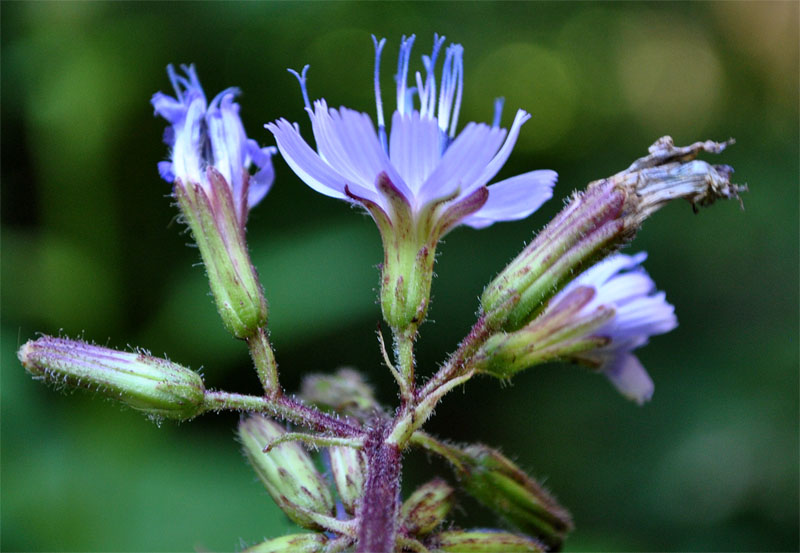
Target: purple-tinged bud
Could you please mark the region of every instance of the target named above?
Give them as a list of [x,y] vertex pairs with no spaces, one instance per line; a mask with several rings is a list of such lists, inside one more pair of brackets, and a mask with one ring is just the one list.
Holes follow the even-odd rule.
[[548,550],[544,545],[528,537],[501,531],[486,529],[478,530],[451,530],[433,536],[428,547],[432,553],[542,553]]
[[228,331],[238,338],[248,338],[267,322],[268,310],[261,286],[248,252],[243,229],[236,220],[231,192],[220,173],[210,166],[207,170],[209,184],[207,188],[192,182],[175,181],[174,193],[186,221],[191,229],[205,266],[218,311]]
[[438,478],[427,483],[415,490],[402,506],[400,518],[400,532],[410,536],[430,534],[444,519],[448,515],[454,504],[454,489],[443,480]]
[[541,312],[547,301],[576,276],[593,264],[633,239],[645,219],[668,202],[682,197],[695,205],[706,206],[721,198],[736,198],[747,188],[730,183],[732,168],[722,165],[712,165],[695,159],[700,152],[719,153],[730,143],[700,142],[683,148],[674,147],[671,137],[663,137],[650,147],[650,155],[640,158],[627,169],[611,177],[590,183],[585,192],[576,194],[564,209],[486,288],[481,298],[482,310],[493,318],[503,321],[504,330],[518,330]]
[[265,446],[285,433],[284,429],[276,423],[260,415],[254,415],[241,421],[237,430],[245,454],[269,493],[282,510],[296,523],[309,529],[321,529],[327,527],[326,523],[333,513],[334,503],[331,493],[323,477],[317,470],[309,454],[297,442],[287,442],[274,446],[267,452],[262,451]]
[[350,513],[355,513],[363,492],[364,483],[366,478],[366,470],[364,454],[361,450],[343,446],[329,447],[330,465],[333,479],[342,502],[346,510]]
[[498,451],[481,444],[458,447],[436,441],[426,436],[426,442],[433,442],[432,447],[423,443],[428,449],[442,456],[450,463],[462,486],[469,494],[527,534],[533,535],[553,549],[558,549],[566,536],[573,528],[571,516],[544,488],[509,459]]
[[156,419],[168,418],[182,420],[190,419],[202,412],[205,391],[202,379],[196,372],[166,360],[135,352],[122,352],[89,344],[81,341],[46,336],[23,344],[17,355],[25,369],[36,378],[63,388],[84,388],[118,400]]
[[601,347],[609,341],[607,337],[593,335],[592,331],[600,327],[612,318],[615,313],[613,307],[601,305],[592,310],[582,314],[581,310],[591,301],[596,291],[590,287],[578,287],[550,309],[519,330],[508,333],[498,333],[487,340],[476,355],[476,370],[503,379],[508,379],[528,367]]
[[273,539],[268,540],[245,549],[242,553],[323,553],[329,540],[324,534],[318,533],[303,533],[301,534],[292,534]]

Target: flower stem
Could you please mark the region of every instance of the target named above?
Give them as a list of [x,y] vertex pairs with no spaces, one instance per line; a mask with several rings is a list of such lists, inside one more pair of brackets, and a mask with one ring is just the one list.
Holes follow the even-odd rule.
[[404,404],[408,404],[414,399],[415,391],[415,363],[413,350],[416,333],[416,327],[413,326],[394,334],[396,360],[403,383],[401,387],[401,393]]
[[320,411],[293,398],[281,395],[277,397],[270,398],[215,391],[206,391],[204,399],[204,411],[211,411],[229,410],[266,413],[272,416],[321,431],[326,431],[340,437],[355,436],[363,436],[363,431],[357,426],[348,421],[339,419]]
[[375,425],[367,437],[364,450],[366,451],[368,472],[361,507],[359,511],[360,525],[358,532],[358,540],[357,553],[392,553],[395,549],[398,502],[402,464],[402,457],[399,447],[385,441],[390,425],[383,421]]
[[418,402],[423,400],[441,386],[450,380],[469,371],[469,365],[472,356],[478,349],[492,334],[496,330],[490,322],[486,315],[482,315],[475,324],[465,338],[459,345],[458,349],[451,355],[445,363],[417,394]]
[[256,333],[247,338],[247,343],[261,383],[267,397],[277,397],[283,394],[278,379],[277,363],[272,349],[267,336],[266,329],[262,327],[258,329]]

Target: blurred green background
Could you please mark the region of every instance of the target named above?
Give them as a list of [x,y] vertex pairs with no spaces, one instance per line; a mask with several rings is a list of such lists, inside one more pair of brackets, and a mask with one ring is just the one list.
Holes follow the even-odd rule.
[[[566,551],[785,551],[798,549],[798,2],[636,3],[2,3],[2,549],[33,551],[228,551],[293,528],[256,481],[232,436],[238,415],[205,416],[190,423],[155,426],[137,414],[86,394],[62,395],[30,379],[16,361],[15,350],[38,332],[84,338],[114,347],[141,346],[202,371],[211,387],[243,392],[259,390],[243,344],[228,337],[218,320],[202,269],[155,166],[167,153],[148,99],[157,90],[171,92],[164,66],[171,62],[195,62],[208,94],[238,84],[245,127],[262,144],[274,143],[262,124],[282,116],[299,123],[310,137],[297,83],[285,70],[310,63],[310,95],[373,113],[371,32],[388,38],[383,79],[389,85],[400,34],[417,33],[416,57],[428,52],[434,31],[464,45],[466,77],[461,122],[491,119],[493,97],[506,96],[506,124],[518,106],[533,113],[501,177],[537,168],[552,168],[561,175],[554,199],[526,221],[450,233],[440,250],[432,309],[419,345],[420,372],[430,374],[470,327],[482,287],[556,211],[572,189],[623,169],[661,135],[671,134],[678,144],[709,138],[738,140],[718,161],[735,166],[737,182],[750,184],[743,213],[733,201],[694,214],[687,204],[669,206],[647,223],[630,250],[651,252],[646,267],[676,308],[681,326],[638,352],[657,384],[653,401],[641,409],[618,396],[603,378],[560,364],[525,373],[505,387],[487,379],[473,383],[443,402],[429,428],[443,437],[494,444],[542,479],[574,514],[577,526]],[[251,216],[247,235],[271,305],[271,327],[286,389],[297,390],[302,374],[349,365],[364,370],[385,402],[395,402],[393,382],[381,364],[373,333],[381,315],[375,300],[381,249],[375,224],[356,210],[312,192],[276,158],[277,184]],[[444,467],[420,454],[409,454],[404,485],[409,488]],[[466,526],[496,526],[495,517],[465,498],[458,522]]]

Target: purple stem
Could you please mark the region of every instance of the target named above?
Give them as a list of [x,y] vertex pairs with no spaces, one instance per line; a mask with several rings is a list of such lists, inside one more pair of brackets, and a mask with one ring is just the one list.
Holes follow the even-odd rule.
[[384,421],[379,421],[369,432],[365,443],[368,471],[361,507],[359,511],[360,525],[358,532],[357,553],[392,553],[395,548],[397,515],[402,463],[401,451],[393,444],[386,444],[385,440],[392,426]]

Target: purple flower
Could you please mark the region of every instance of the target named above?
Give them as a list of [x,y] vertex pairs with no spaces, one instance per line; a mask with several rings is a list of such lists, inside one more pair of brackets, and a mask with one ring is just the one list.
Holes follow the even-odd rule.
[[568,285],[552,302],[555,309],[560,300],[579,288],[591,288],[594,292],[592,299],[582,307],[579,316],[610,309],[614,313],[602,325],[590,333],[595,336],[607,338],[605,345],[573,355],[577,359],[598,367],[622,394],[640,404],[650,400],[654,390],[653,382],[640,362],[631,352],[635,349],[646,344],[650,336],[667,332],[678,326],[673,306],[666,302],[664,292],[656,292],[654,282],[640,265],[647,258],[645,251],[632,256],[620,254],[613,255],[583,273]]
[[518,110],[509,131],[499,126],[503,101],[496,101],[494,124],[468,123],[460,133],[456,132],[463,87],[462,45],[453,44],[445,49],[440,82],[435,77],[437,59],[445,39],[435,34],[432,54],[422,58],[425,73],[415,72],[415,87],[408,87],[409,64],[414,35],[402,39],[398,61],[396,107],[391,119],[391,129],[387,131],[379,82],[380,55],[386,40],[373,37],[375,48],[374,84],[377,108],[377,131],[369,115],[343,107],[332,110],[323,98],[310,104],[306,86],[307,65],[298,76],[316,144],[316,151],[301,137],[298,126],[282,119],[265,126],[274,134],[279,150],[289,165],[306,184],[322,194],[365,205],[384,232],[386,223],[410,216],[428,236],[417,236],[419,243],[435,240],[460,223],[480,229],[497,221],[516,220],[528,216],[550,197],[557,174],[548,170],[532,171],[486,186],[508,159],[521,127],[531,116],[523,110]]
[[[227,88],[221,92],[208,104],[193,65],[180,66],[186,76],[178,75],[170,64],[167,69],[176,97],[157,92],[150,100],[157,114],[165,118],[171,125],[165,130],[164,141],[171,149],[171,161],[160,162],[158,166],[160,175],[168,182],[173,183],[179,178],[185,185],[192,183],[201,185],[208,196],[212,196],[207,170],[212,167],[220,173],[230,188],[237,216],[242,225],[249,209],[256,205],[267,193],[273,181],[274,175],[271,159],[276,150],[271,147],[261,149],[254,140],[247,138],[239,114],[239,105],[233,101],[239,91],[235,88]],[[258,169],[253,175],[248,174],[251,163]]]

